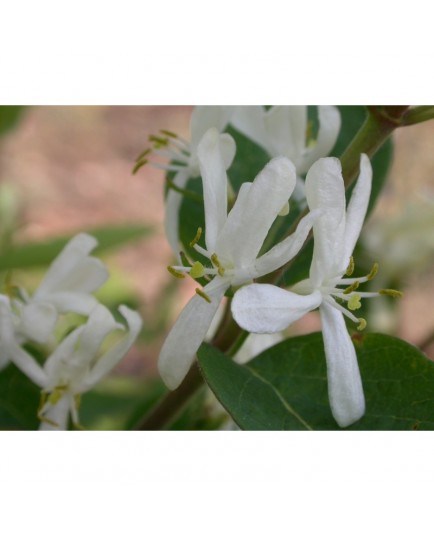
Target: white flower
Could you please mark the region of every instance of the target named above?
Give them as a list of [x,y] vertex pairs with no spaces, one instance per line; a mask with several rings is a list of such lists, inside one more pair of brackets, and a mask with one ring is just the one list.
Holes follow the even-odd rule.
[[[198,106],[193,110],[190,123],[191,138],[190,143],[175,134],[168,131],[162,131],[163,136],[150,136],[155,146],[154,154],[170,159],[171,163],[167,165],[151,164],[156,167],[175,172],[173,183],[176,188],[185,189],[189,179],[199,177],[200,173],[198,157],[198,144],[207,130],[212,127],[216,128],[219,132],[223,131],[229,120],[231,112],[229,107],[223,106]],[[179,213],[183,195],[169,186],[166,199],[165,224],[166,236],[173,251],[179,260]],[[235,155],[235,145],[233,139],[227,134],[220,134],[221,148],[225,169],[229,168]]]
[[78,426],[78,407],[80,395],[94,387],[126,354],[134,342],[142,326],[140,315],[124,306],[118,309],[127,321],[129,331],[116,345],[99,356],[100,347],[107,335],[116,330],[125,330],[124,325],[116,323],[110,312],[103,305],[97,305],[90,314],[87,323],[77,328],[67,335],[42,366],[27,352],[20,347],[15,338],[12,316],[6,300],[0,300],[0,337],[2,352],[25,374],[42,389],[41,405],[38,415],[42,422],[40,430],[63,430],[67,428],[69,413],[74,423]]
[[[348,426],[362,417],[365,410],[364,394],[354,347],[345,325],[344,315],[360,325],[361,330],[367,324],[337,302],[335,298],[348,304],[349,310],[359,309],[361,297],[378,297],[379,293],[357,292],[358,285],[373,278],[377,269],[376,264],[368,276],[359,278],[343,278],[346,274],[350,276],[354,267],[351,255],[360,233],[367,210],[371,190],[372,170],[368,156],[361,155],[360,174],[346,211],[345,191],[340,162],[334,158],[322,158],[312,166],[307,175],[306,182],[307,201],[310,209],[322,208],[323,212],[313,224],[314,250],[309,279],[296,284],[290,292],[271,285],[250,285],[239,290],[233,299],[232,310],[235,319],[240,326],[249,331],[260,333],[280,331],[310,311],[319,306],[327,365],[329,396],[332,412],[338,424],[342,427]],[[385,290],[379,294],[397,295],[397,291]],[[344,284],[348,288],[338,288]]]
[[294,194],[297,201],[304,201],[304,183],[300,177],[305,174],[314,162],[320,158],[328,155],[335,145],[339,132],[341,123],[339,110],[333,106],[318,106],[318,118],[319,126],[316,140],[309,139],[308,106],[275,106],[267,110],[262,106],[237,106],[232,114],[231,121],[235,128],[251,139],[272,157],[283,156],[290,158],[297,170],[297,185]]
[[198,146],[198,156],[203,184],[205,211],[205,249],[195,243],[194,248],[205,257],[213,267],[207,268],[197,261],[190,269],[182,266],[172,267],[171,271],[180,275],[189,271],[193,278],[210,275],[215,277],[202,290],[196,291],[199,295],[192,298],[183,310],[163,345],[159,359],[159,371],[169,389],[174,389],[181,383],[193,361],[197,350],[204,339],[221,300],[229,287],[238,286],[276,270],[296,255],[304,242],[317,215],[311,213],[301,221],[295,233],[258,258],[260,250],[272,224],[294,189],[296,179],[294,165],[285,157],[273,159],[258,175],[253,183],[244,183],[241,187],[236,201],[231,211],[227,214],[227,180],[221,140],[217,129],[209,129]]
[[24,290],[20,290],[23,300],[12,299],[12,308],[15,314],[15,320],[17,335],[22,341],[30,339],[40,343],[46,343],[55,327],[59,314],[70,312],[88,315],[97,303],[96,299],[90,294],[99,288],[108,278],[108,272],[103,263],[98,259],[89,255],[97,244],[97,239],[87,234],[81,233],[72,238],[52,263],[40,285],[30,298]]

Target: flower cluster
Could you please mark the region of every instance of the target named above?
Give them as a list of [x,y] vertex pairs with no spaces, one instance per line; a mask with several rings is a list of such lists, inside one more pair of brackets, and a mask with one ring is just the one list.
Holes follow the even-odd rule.
[[[262,107],[238,107],[207,110],[204,106],[193,113],[191,142],[180,149],[184,159],[174,152],[159,153],[173,161],[165,168],[183,176],[200,175],[203,187],[205,222],[205,247],[199,245],[200,230],[191,245],[203,258],[202,262],[184,263],[169,267],[171,273],[179,277],[189,276],[208,281],[185,306],[163,345],[159,359],[159,371],[169,389],[178,388],[187,373],[215,315],[220,302],[231,287],[233,298],[231,304],[233,317],[242,328],[253,333],[275,333],[281,331],[310,311],[319,308],[326,356],[330,405],[334,418],[341,427],[348,426],[362,417],[365,410],[363,389],[354,347],[345,325],[344,316],[355,322],[359,329],[363,329],[367,322],[353,313],[361,306],[360,299],[386,294],[396,295],[395,291],[359,292],[358,286],[376,276],[377,264],[365,277],[351,278],[354,268],[353,251],[365,220],[371,191],[372,169],[368,156],[361,154],[360,159],[360,173],[347,207],[341,165],[337,158],[327,156],[335,144],[340,129],[340,114],[334,106],[318,107],[318,126],[316,138],[311,135],[306,107],[277,106],[267,110]],[[222,132],[228,122],[267,152],[271,159],[253,181],[242,184],[232,208],[228,213],[228,178],[226,173],[236,153],[234,139]],[[289,290],[270,284],[259,284],[254,281],[285,266],[299,252],[312,229],[314,246],[309,278],[296,284]],[[287,213],[288,199],[294,195],[307,210],[293,233],[263,252],[264,242],[276,217]],[[166,220],[171,222],[168,238],[175,251],[178,244],[179,209],[183,192],[177,192],[178,199],[175,207],[168,191]],[[212,114],[216,120],[215,125],[198,121],[199,116],[210,119]],[[172,135],[171,140],[179,146],[178,138]]]
[[[125,331],[124,325],[117,323],[108,309],[97,301],[92,293],[102,286],[108,277],[108,271],[100,260],[90,255],[98,243],[92,236],[82,233],[71,239],[51,265],[36,291],[30,297],[24,289],[15,287],[8,281],[5,294],[0,295],[0,345],[2,350],[0,365],[3,369],[11,361],[41,389],[41,403],[38,413],[42,430],[63,430],[67,428],[70,414],[75,425],[79,427],[78,410],[80,395],[93,387],[122,359],[134,342],[142,326],[140,315],[123,305],[118,309],[127,322],[128,332],[111,348],[101,350],[107,335],[115,331]],[[56,331],[61,316],[68,313],[76,313],[87,317],[87,322],[71,330],[57,345]],[[41,344],[52,350],[42,366],[22,345],[27,342]]]

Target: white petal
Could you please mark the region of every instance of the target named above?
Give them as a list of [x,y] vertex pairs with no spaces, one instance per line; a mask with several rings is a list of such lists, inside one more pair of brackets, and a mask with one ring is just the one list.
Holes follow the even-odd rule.
[[319,208],[324,210],[323,214],[317,219],[313,227],[314,239],[314,249],[310,275],[314,285],[318,285],[328,277],[335,276],[339,271],[344,253],[345,211],[346,205],[344,185],[340,161],[336,158],[329,157],[318,160],[310,169],[307,175],[305,184],[307,203],[311,210]]
[[220,137],[217,130],[214,128],[208,130],[199,144],[198,149],[198,156],[203,186],[205,214],[205,237],[207,250],[214,253],[217,237],[225,222],[227,217],[227,177],[225,169],[225,163],[222,155]]
[[35,294],[35,297],[41,297],[55,290],[63,290],[62,284],[64,280],[75,268],[97,245],[97,240],[93,237],[84,233],[80,233],[72,238],[63,249],[52,263],[46,273],[44,278]]
[[42,303],[30,303],[25,305],[22,310],[21,319],[19,330],[25,337],[42,344],[46,343],[53,332],[58,318],[58,312],[53,304],[41,302]]
[[[87,257],[82,259],[72,267],[68,274],[65,274],[58,287],[53,287],[51,292],[62,291],[71,291],[91,293],[101,287],[108,278],[109,274],[103,262],[95,257]],[[35,295],[36,299],[40,297],[39,288],[38,291]]]
[[352,192],[351,198],[348,206],[346,215],[345,238],[344,253],[342,269],[345,269],[348,264],[350,256],[351,256],[359,236],[365,219],[370,197],[372,181],[372,167],[367,155],[362,154],[360,161],[360,173],[356,184]]
[[354,346],[348,333],[342,313],[324,301],[320,308],[325,352],[327,364],[328,387],[330,404],[333,415],[339,426],[346,427],[357,421],[365,414],[365,403],[363,390],[357,358]]
[[284,338],[281,332],[277,332],[279,333],[263,334],[251,333],[247,338],[244,344],[234,357],[234,361],[237,363],[242,364],[246,363],[254,358],[269,348],[281,342]]
[[252,284],[241,288],[236,292],[231,305],[233,317],[240,326],[245,330],[256,333],[275,333],[283,330],[310,311],[318,307],[322,301],[322,297],[319,291],[303,296],[287,291],[273,285],[263,284]]
[[83,315],[89,315],[98,303],[97,299],[93,296],[85,292],[67,291],[62,291],[58,292],[51,293],[47,298],[52,306],[56,308],[58,313],[63,313],[72,312]]
[[[167,194],[165,212],[165,221],[164,221],[166,236],[172,250],[180,263],[180,258],[179,253],[180,249],[179,244],[179,222],[180,210],[183,198],[181,194],[169,188]],[[184,189],[189,179],[189,172],[187,168],[185,168],[177,172],[173,180],[174,184],[180,188]]]
[[58,424],[55,426],[46,421],[42,421],[39,430],[42,431],[63,431],[67,430],[69,413],[70,411],[70,397],[69,393],[65,393],[57,402],[55,405],[49,404],[47,408],[44,412],[44,417],[48,420],[52,422]]
[[307,214],[299,223],[295,232],[276,245],[270,250],[255,261],[254,265],[255,273],[254,277],[260,277],[276,270],[288,262],[297,255],[304,243],[315,221],[323,213],[319,208]]
[[81,387],[80,391],[84,392],[90,389],[96,384],[115,367],[126,354],[134,343],[142,327],[142,320],[139,314],[123,305],[118,308],[127,322],[128,328],[127,334],[112,348],[100,357],[86,378]]
[[78,372],[76,364],[71,362],[73,356],[79,343],[79,338],[84,328],[84,324],[68,334],[55,349],[51,355],[49,356],[44,365],[44,371],[47,377],[45,388],[49,389],[53,389],[60,384],[68,382],[79,373],[83,374],[83,366]]
[[198,145],[201,139],[207,130],[214,127],[218,132],[222,132],[226,126],[232,113],[232,107],[226,106],[196,106],[192,113],[190,122],[191,136],[191,146],[192,152],[195,152]]
[[334,106],[318,106],[318,112],[319,128],[317,140],[315,145],[307,151],[303,159],[303,163],[297,171],[300,173],[304,174],[316,160],[322,157],[326,157],[332,150],[339,134],[341,123],[340,111]]
[[271,160],[257,176],[249,188],[248,192],[241,198],[242,210],[237,206],[237,200],[219,236],[216,248],[217,252],[231,259],[236,266],[245,267],[251,265],[256,258],[272,224],[283,206],[290,196],[295,186],[296,180],[295,168],[291,161],[283,156]]
[[220,135],[220,146],[225,168],[227,170],[231,165],[235,156],[236,152],[236,145],[234,139],[230,135],[225,133]]
[[277,156],[273,152],[270,138],[265,128],[265,110],[263,106],[236,106],[231,119],[231,123],[236,129],[261,147],[271,156]]
[[265,114],[265,125],[273,147],[272,156],[286,156],[293,161],[299,173],[298,167],[305,147],[307,120],[307,106],[275,106]]
[[211,298],[211,304],[199,296],[194,296],[187,304],[182,311],[164,343],[159,356],[158,366],[161,377],[169,389],[176,389],[182,382],[193,362],[197,351],[204,339],[221,300],[229,284],[210,292],[211,285],[218,279],[216,278],[202,290]]

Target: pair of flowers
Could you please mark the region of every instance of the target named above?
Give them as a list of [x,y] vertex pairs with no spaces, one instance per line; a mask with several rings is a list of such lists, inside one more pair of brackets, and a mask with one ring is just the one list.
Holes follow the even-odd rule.
[[[41,403],[38,414],[42,422],[40,429],[49,430],[67,429],[69,413],[75,425],[79,426],[78,409],[80,395],[94,387],[125,355],[134,342],[142,326],[140,315],[123,305],[118,308],[125,319],[129,330],[114,346],[102,352],[101,348],[107,336],[116,331],[125,331],[124,325],[117,323],[108,309],[99,303],[91,293],[97,290],[108,278],[107,269],[100,260],[90,255],[98,243],[92,236],[82,233],[72,238],[51,265],[39,287],[31,297],[24,290],[19,289],[20,298],[16,296],[16,289],[9,288],[9,294],[0,295],[0,339],[2,367],[12,362],[42,390]],[[87,322],[71,331],[57,346],[54,333],[61,315],[72,312],[87,316]],[[22,344],[28,341],[55,347],[43,365],[39,364],[29,352],[22,348]]]
[[[227,154],[228,140],[223,141],[218,129],[212,128],[206,132],[197,146],[197,160],[203,184],[205,215],[205,248],[195,244],[195,249],[205,257],[211,268],[196,262],[192,267],[176,266],[171,269],[181,273],[189,273],[195,278],[205,275],[214,277],[184,308],[162,347],[159,362],[159,370],[167,386],[173,390],[182,382],[208,329],[220,302],[229,287],[239,287],[232,301],[232,311],[235,319],[243,329],[258,333],[279,332],[308,312],[319,307],[322,323],[328,374],[329,395],[332,412],[339,425],[345,428],[363,415],[365,407],[363,391],[355,351],[344,322],[344,314],[363,328],[365,321],[356,317],[351,311],[360,308],[360,298],[375,296],[379,294],[357,292],[357,285],[373,277],[375,270],[365,277],[356,279],[350,277],[353,268],[352,253],[361,230],[367,209],[371,190],[372,170],[368,157],[361,154],[359,177],[347,209],[340,162],[335,158],[321,158],[310,167],[305,180],[306,199],[310,211],[300,222],[295,232],[262,255],[258,256],[269,229],[295,189],[298,171],[289,158],[282,156],[274,157],[252,182],[242,184],[233,208],[227,214]],[[293,258],[300,250],[313,226],[314,249],[309,278],[297,284],[290,292],[271,285],[252,284],[253,280],[276,270]],[[336,300],[348,305],[348,309]]]

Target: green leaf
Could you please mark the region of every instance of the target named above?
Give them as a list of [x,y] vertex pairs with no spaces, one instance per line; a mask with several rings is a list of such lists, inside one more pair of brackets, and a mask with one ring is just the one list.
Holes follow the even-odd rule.
[[40,400],[40,389],[35,385],[11,363],[4,370],[0,372],[0,430],[36,430],[39,426],[40,422],[37,416],[37,413]]
[[[76,233],[70,235],[56,238],[41,242],[22,244],[17,245],[13,247],[8,251],[0,255],[0,270],[7,270],[21,268],[30,268],[44,266],[52,262],[66,244]],[[132,225],[128,226],[116,226],[99,228],[86,231],[97,239],[99,243],[93,254],[97,255],[108,249],[119,246],[127,242],[139,239],[149,235],[152,231],[149,227],[142,225]]]
[[0,136],[4,135],[18,123],[20,117],[24,110],[24,106],[0,106]]
[[[321,332],[309,335],[288,339],[264,352],[246,365],[238,365],[214,348],[207,345],[201,346],[198,356],[205,379],[217,397],[240,427],[247,430],[340,430],[331,414],[328,399],[325,358]],[[363,418],[346,429],[351,430],[434,430],[434,363],[412,345],[393,337],[379,334],[355,335],[354,340],[363,382],[366,401],[366,412]]]

